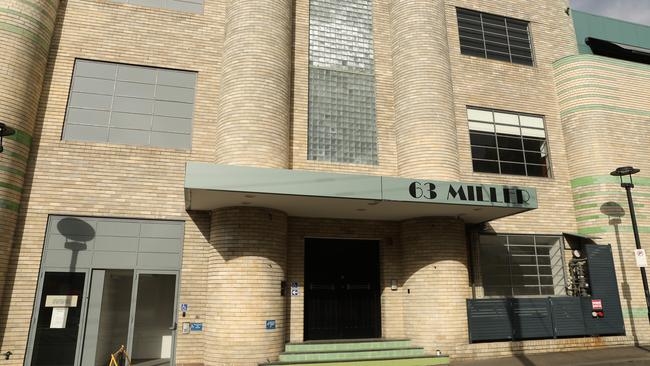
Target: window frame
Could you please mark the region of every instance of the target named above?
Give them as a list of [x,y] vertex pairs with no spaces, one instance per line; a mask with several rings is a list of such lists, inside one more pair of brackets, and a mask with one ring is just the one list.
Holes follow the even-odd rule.
[[[479,284],[481,288],[482,298],[488,299],[509,298],[545,298],[555,296],[569,296],[566,291],[567,289],[567,273],[565,253],[565,246],[566,244],[564,236],[560,234],[543,234],[521,233],[507,233],[477,232],[475,238],[472,243],[474,253],[472,262],[476,269],[473,278],[474,284]],[[507,258],[508,275],[510,286],[491,286],[495,288],[499,287],[510,290],[510,295],[486,295],[483,273],[483,265],[481,257],[481,238],[486,236],[497,237],[506,237],[506,243],[504,246],[507,250],[508,255]],[[527,245],[535,249],[535,256],[538,285],[539,294],[535,295],[518,295],[514,294],[515,288],[536,287],[534,286],[514,286],[513,282],[511,257],[509,248],[510,246],[510,237],[532,237],[534,241],[534,245]],[[555,294],[555,278],[552,271],[553,267],[552,263],[548,266],[551,270],[551,277],[553,280],[553,294],[541,294],[541,288],[546,286],[541,284],[540,279],[539,262],[537,250],[537,237],[549,237],[558,239],[558,247],[561,265],[561,269],[563,290],[562,294]],[[551,260],[554,258],[549,254]]]
[[[537,65],[533,43],[531,21],[461,7],[456,7],[456,24],[458,32],[460,54],[464,56],[481,58],[509,63],[515,65],[534,67]],[[514,27],[510,27],[508,22],[509,20],[513,23],[526,23],[526,31],[528,46],[529,56],[512,53],[511,37],[519,41],[525,41],[520,37],[510,35],[509,30],[514,30]],[[463,12],[468,13],[472,13],[479,16],[480,34],[481,38],[477,38],[469,36],[461,35],[462,31],[476,32],[479,30],[461,26],[461,22],[477,22],[463,16]],[[483,19],[484,16],[496,17],[502,19],[504,23],[503,27],[506,35],[491,32],[484,29],[486,23]],[[494,50],[488,50],[488,43],[500,47],[507,47],[508,54]],[[505,43],[489,40],[486,38],[486,34],[501,37],[505,36]],[[482,48],[471,46],[463,43],[463,39],[482,43]],[[508,55],[508,61],[503,58],[489,56],[489,52],[504,56]],[[513,61],[513,58],[524,59],[530,58],[530,63]],[[523,46],[513,45],[517,50],[527,50]],[[470,48],[474,52],[469,52],[462,50]],[[482,56],[478,54],[482,50]],[[493,24],[496,28],[498,26]]]
[[[547,129],[546,116],[538,114],[528,113],[467,105],[465,110],[469,137],[470,156],[473,174],[488,174],[530,178],[553,179],[554,175],[549,138]],[[521,142],[521,150],[505,147],[503,148],[499,147],[499,134],[496,130],[497,126],[513,127],[515,125],[510,125],[494,121],[494,113],[498,113],[511,115],[515,115],[519,118],[523,116],[528,117],[541,118],[543,125],[544,137],[543,139],[546,151],[546,166],[547,176],[533,175],[528,175],[528,165],[539,166],[543,166],[542,164],[532,163],[528,163],[526,159],[526,152],[536,153],[537,151],[526,150],[524,143],[524,139],[541,139],[541,137],[530,136],[526,137],[520,133],[522,128],[529,128],[540,129],[533,127],[522,127],[520,121],[517,127],[520,131],[517,137]],[[481,148],[492,148],[496,150],[497,155],[496,160],[480,158],[475,158],[473,150],[474,147]],[[496,162],[499,172],[484,172],[475,170],[474,165],[474,160],[492,162]],[[472,133],[488,136],[493,136],[495,140],[495,146],[484,146],[472,144]],[[502,160],[500,156],[500,150],[517,151],[521,151],[523,158],[523,162],[518,162],[507,160]],[[488,122],[470,119],[469,114],[470,110],[489,112],[493,114],[493,118],[492,122]],[[502,173],[501,163],[511,164],[519,164],[523,165],[525,174]],[[470,122],[490,124],[494,125],[494,132],[474,130],[470,127]]]
[[[100,144],[112,146],[126,147],[142,149],[167,150],[173,150],[186,153],[190,153],[193,149],[194,145],[194,130],[196,121],[199,78],[199,70],[182,69],[170,67],[141,64],[89,58],[81,57],[76,57],[73,61],[66,97],[65,109],[59,137],[60,142],[69,143]],[[100,63],[119,66],[125,66],[145,68],[166,71],[174,71],[188,73],[193,73],[195,76],[193,90],[192,112],[190,117],[189,146],[181,148],[161,146],[149,144],[141,144],[117,143],[108,141],[98,141],[65,138],[68,126],[68,121],[71,99],[76,73],[76,69],[78,62]],[[113,114],[112,105],[109,113]],[[115,99],[115,91],[111,97]],[[116,84],[119,81],[115,79]]]

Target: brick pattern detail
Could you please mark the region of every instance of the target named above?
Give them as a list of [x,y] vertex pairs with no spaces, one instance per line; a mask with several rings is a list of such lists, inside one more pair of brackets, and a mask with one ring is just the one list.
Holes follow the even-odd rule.
[[289,164],[289,146],[290,124],[289,118],[292,29],[292,0],[229,0],[227,9],[225,23],[225,37],[218,120],[216,154],[216,162],[226,164],[287,168]]
[[17,223],[19,207],[24,186],[24,177],[27,169],[30,146],[44,78],[49,46],[52,36],[59,0],[34,4],[15,1],[0,1],[0,35],[3,50],[0,55],[0,121],[17,130],[17,134],[12,137],[3,139],[4,152],[0,154],[0,289],[5,286],[6,276],[11,250],[11,246]]
[[[259,208],[237,207],[213,211],[211,224],[210,239],[211,248],[208,254],[208,321],[210,325],[206,330],[206,336],[209,341],[209,345],[206,351],[205,362],[210,365],[239,365],[254,366],[269,359],[275,360],[284,347],[286,323],[285,303],[287,298],[281,296],[281,281],[286,280],[287,256],[287,215],[281,212]],[[265,330],[265,320],[276,320],[277,330]]]
[[453,104],[453,92],[445,16],[445,0],[397,0],[391,2],[390,11],[394,84],[395,118],[394,126],[396,135],[398,168],[400,176],[419,178],[456,180],[459,176],[459,167],[458,152]]
[[465,242],[465,227],[463,221],[452,219],[430,218],[422,218],[404,221],[401,225],[401,241],[403,249],[402,255],[404,298],[404,326],[407,338],[412,339],[414,344],[425,348],[427,352],[441,351],[446,354],[455,355],[455,346],[468,343],[466,299],[471,297],[469,282],[467,252]]
[[642,170],[634,177],[635,187],[632,191],[642,247],[648,248],[650,239],[650,160],[641,157],[650,156],[650,147],[647,142],[647,137],[650,133],[650,108],[647,103],[650,87],[650,66],[589,55],[581,55],[557,60],[555,78],[567,147],[572,152],[569,168],[573,182],[573,191],[578,229],[582,232],[600,237],[599,242],[611,243],[627,334],[640,344],[650,341],[650,331],[641,276],[634,258],[635,244],[625,190],[621,187],[618,179],[608,174],[617,167],[631,165]]

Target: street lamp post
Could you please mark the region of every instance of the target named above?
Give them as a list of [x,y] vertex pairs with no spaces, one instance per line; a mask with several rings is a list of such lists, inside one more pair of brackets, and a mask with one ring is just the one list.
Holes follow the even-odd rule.
[[[619,177],[622,186],[626,191],[630,214],[636,246],[636,249],[641,249],[640,239],[638,229],[635,212],[633,199],[631,191],[634,186],[632,178],[632,175],[640,172],[640,169],[634,168],[630,166],[620,167],[610,173],[610,175]],[[644,288],[646,303],[648,311],[648,317],[650,322],[650,291],[648,285],[646,271],[644,267],[640,268]],[[623,176],[629,176],[629,182],[623,182]]]
[[8,126],[4,123],[0,121],[0,153],[2,153],[4,149],[3,144],[3,139],[4,137],[13,135],[16,131],[12,128]]

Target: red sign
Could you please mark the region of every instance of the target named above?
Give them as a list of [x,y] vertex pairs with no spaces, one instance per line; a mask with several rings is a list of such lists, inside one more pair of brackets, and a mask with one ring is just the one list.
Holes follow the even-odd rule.
[[602,301],[603,300],[592,300],[592,310],[603,310]]

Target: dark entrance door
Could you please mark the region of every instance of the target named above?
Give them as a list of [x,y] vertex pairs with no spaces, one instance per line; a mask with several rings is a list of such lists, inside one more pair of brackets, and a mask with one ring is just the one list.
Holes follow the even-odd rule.
[[377,241],[358,240],[306,239],[305,248],[305,340],[372,338],[381,337],[379,270],[379,246]]

